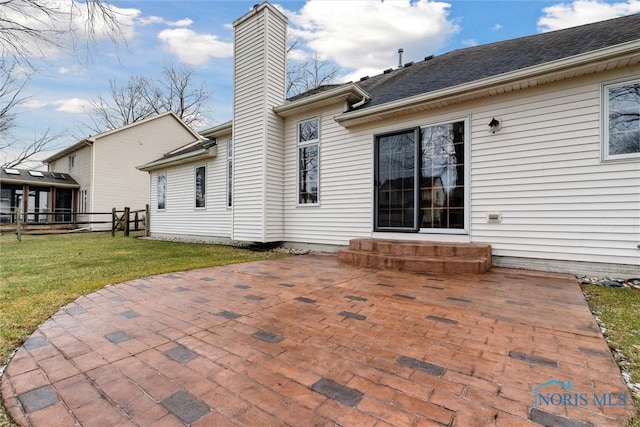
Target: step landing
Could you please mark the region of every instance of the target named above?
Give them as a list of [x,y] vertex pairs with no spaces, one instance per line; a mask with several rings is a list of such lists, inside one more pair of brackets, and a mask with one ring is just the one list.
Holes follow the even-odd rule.
[[370,268],[403,270],[418,273],[439,274],[472,273],[476,274],[488,272],[491,268],[491,246],[487,244],[471,243],[449,243],[399,240],[367,239],[354,239],[350,241],[348,249],[341,250],[338,254],[338,260],[352,265]]

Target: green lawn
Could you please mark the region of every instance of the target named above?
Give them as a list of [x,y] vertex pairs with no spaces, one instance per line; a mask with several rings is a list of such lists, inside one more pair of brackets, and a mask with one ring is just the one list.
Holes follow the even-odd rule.
[[[6,361],[13,349],[17,348],[39,325],[67,303],[82,295],[99,289],[107,285],[150,275],[280,257],[286,255],[269,252],[257,252],[219,245],[191,244],[138,239],[119,235],[111,237],[110,233],[89,233],[37,236],[23,235],[21,244],[16,241],[15,235],[0,235],[0,365]],[[0,408],[0,426],[12,425],[4,411]]]
[[[587,300],[592,311],[600,320],[607,331],[606,335],[610,346],[621,351],[626,360],[620,361],[631,374],[631,382],[640,384],[640,291],[628,289],[611,288],[593,285],[586,285],[582,287],[588,296]],[[636,416],[629,425],[635,427],[640,427],[640,416]],[[637,392],[634,398],[636,406],[640,412],[640,397]]]

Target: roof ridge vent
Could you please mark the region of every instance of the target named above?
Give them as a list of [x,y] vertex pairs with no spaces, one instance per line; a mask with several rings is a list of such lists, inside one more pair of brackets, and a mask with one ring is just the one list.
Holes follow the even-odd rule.
[[364,81],[369,79],[369,76],[363,76],[365,77],[361,77],[359,81]]
[[387,74],[391,72],[392,70],[393,72],[393,68],[389,68],[385,70],[384,69],[383,74]]
[[433,53],[432,55],[426,56],[424,59],[424,61],[426,61],[430,60],[434,58],[434,57]]
[[405,63],[404,66],[405,68],[408,67],[412,66],[414,63],[412,60],[411,62]]

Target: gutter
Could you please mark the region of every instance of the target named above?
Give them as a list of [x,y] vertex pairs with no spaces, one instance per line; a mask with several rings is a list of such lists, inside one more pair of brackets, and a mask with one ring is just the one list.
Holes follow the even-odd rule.
[[230,120],[217,126],[206,129],[199,132],[201,136],[211,139],[222,136],[223,135],[228,134],[232,132],[233,125],[233,121]]
[[151,171],[177,165],[194,162],[200,160],[216,157],[217,155],[217,144],[207,149],[203,148],[199,150],[167,158],[156,160],[140,166],[136,166],[136,169],[143,171]]
[[66,148],[47,158],[42,161],[44,164],[48,164],[78,150],[84,146],[91,146],[95,142],[95,138],[90,137],[82,140]]
[[3,178],[2,181],[3,184],[13,184],[22,185],[26,184],[30,186],[48,187],[61,188],[80,188],[80,184],[66,184],[57,182],[39,181],[18,180],[8,179]]
[[[625,56],[627,60],[623,66],[630,66],[640,63],[640,39],[626,43],[550,62],[544,64],[475,81],[435,91],[425,93],[375,106],[353,111],[348,111],[335,116],[336,122],[346,128],[360,124],[379,120],[405,113],[427,109],[463,101],[467,99],[476,99],[501,93],[501,88],[528,80],[538,79],[543,76],[561,75],[570,70],[573,76],[585,75],[590,72],[578,73],[577,67],[587,67],[594,68],[613,59],[618,64]],[[523,85],[524,88],[536,86],[539,82]],[[548,82],[555,81],[548,78]]]
[[311,108],[320,107],[347,102],[356,102],[356,105],[362,105],[370,100],[371,96],[364,90],[354,83],[347,83],[347,84],[293,101],[274,107],[274,112],[281,117],[287,117],[306,112]]

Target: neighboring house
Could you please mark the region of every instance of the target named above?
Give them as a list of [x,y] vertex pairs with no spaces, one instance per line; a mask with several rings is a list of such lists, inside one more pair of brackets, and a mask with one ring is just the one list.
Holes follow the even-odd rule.
[[[79,221],[105,221],[109,224],[92,224],[91,229],[111,229],[110,217],[104,215],[114,208],[121,210],[126,206],[133,210],[144,209],[150,198],[148,176],[136,169],[137,165],[148,162],[161,156],[174,148],[200,139],[199,135],[193,131],[172,112],[169,112],[84,139],[44,160],[50,172],[60,172],[69,173],[80,185],[76,204]],[[93,213],[102,215],[89,215]]]
[[234,121],[201,133],[217,141],[217,157],[208,158],[198,151],[186,156],[167,157],[139,168],[151,173],[151,234],[158,236],[182,236],[257,242],[280,242],[294,246],[309,245],[329,251],[345,246],[353,237],[456,242],[480,242],[492,244],[494,265],[569,272],[637,272],[640,267],[640,35],[640,14],[567,29],[453,51],[350,83],[323,87],[284,101],[286,18],[270,4],[263,3],[235,22],[234,83]]
[[27,214],[27,218],[21,217],[22,221],[43,223],[52,222],[72,222],[72,215],[75,211],[74,206],[79,185],[69,174],[34,170],[27,170],[12,168],[0,168],[0,223],[15,223],[17,210]]

